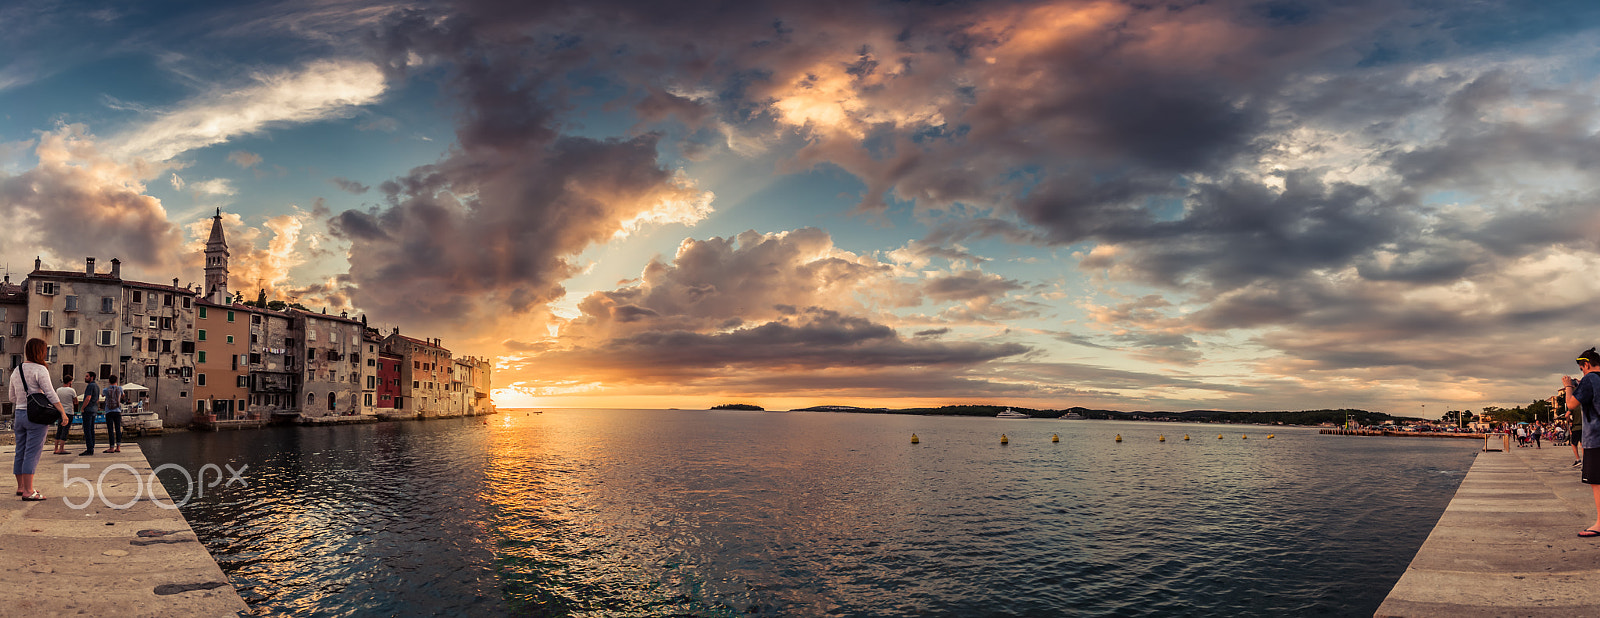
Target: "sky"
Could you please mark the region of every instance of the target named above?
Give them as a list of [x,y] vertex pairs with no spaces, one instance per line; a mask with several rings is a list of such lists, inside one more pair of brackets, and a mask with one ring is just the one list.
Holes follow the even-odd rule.
[[495,362],[495,402],[503,407],[701,408],[751,402],[774,410],[823,404],[896,407],[988,403],[1036,408],[1287,410],[1355,407],[1409,416],[1522,404],[1554,394],[1578,353],[1600,341],[1600,7],[1584,2],[1313,1],[843,2],[498,1],[380,3],[348,1],[102,3],[45,1],[0,4],[0,264],[17,282],[40,256],[48,268],[79,268],[86,256],[121,259],[126,279],[202,281],[201,248],[217,208],[225,216],[233,289],[369,317],[369,322]]

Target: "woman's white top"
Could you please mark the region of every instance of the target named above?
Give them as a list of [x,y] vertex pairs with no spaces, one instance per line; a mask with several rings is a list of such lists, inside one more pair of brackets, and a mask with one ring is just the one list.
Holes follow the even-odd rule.
[[[51,380],[47,368],[35,363],[25,362],[12,373],[9,384],[10,401],[15,402],[18,410],[25,410],[28,392],[43,393],[54,404],[61,404],[60,400],[51,384]],[[26,379],[26,388],[23,384]]]

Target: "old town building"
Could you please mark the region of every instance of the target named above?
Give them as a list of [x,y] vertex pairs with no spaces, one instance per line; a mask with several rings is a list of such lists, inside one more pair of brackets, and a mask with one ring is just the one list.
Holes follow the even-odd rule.
[[250,313],[206,300],[196,302],[195,336],[196,344],[194,387],[197,414],[208,414],[221,421],[242,420],[248,417]]

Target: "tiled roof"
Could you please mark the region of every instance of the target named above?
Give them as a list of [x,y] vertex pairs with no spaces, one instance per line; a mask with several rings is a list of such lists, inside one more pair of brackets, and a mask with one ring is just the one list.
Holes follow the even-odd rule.
[[198,295],[198,291],[179,287],[161,284],[124,280],[124,285],[146,289],[151,289],[193,295]]

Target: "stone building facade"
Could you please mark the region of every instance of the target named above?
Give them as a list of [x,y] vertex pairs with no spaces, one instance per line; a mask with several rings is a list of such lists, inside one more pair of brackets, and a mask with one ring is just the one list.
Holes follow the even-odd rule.
[[361,323],[346,316],[334,316],[290,309],[304,336],[305,370],[302,374],[301,417],[347,416],[360,414],[361,368],[365,329]]
[[146,386],[147,391],[130,391],[130,397],[137,393],[148,411],[157,413],[166,426],[185,426],[192,420],[195,352],[194,329],[196,290],[179,286],[174,278],[172,286],[124,280],[120,293],[123,305],[119,327],[125,338],[119,343],[124,381]]

